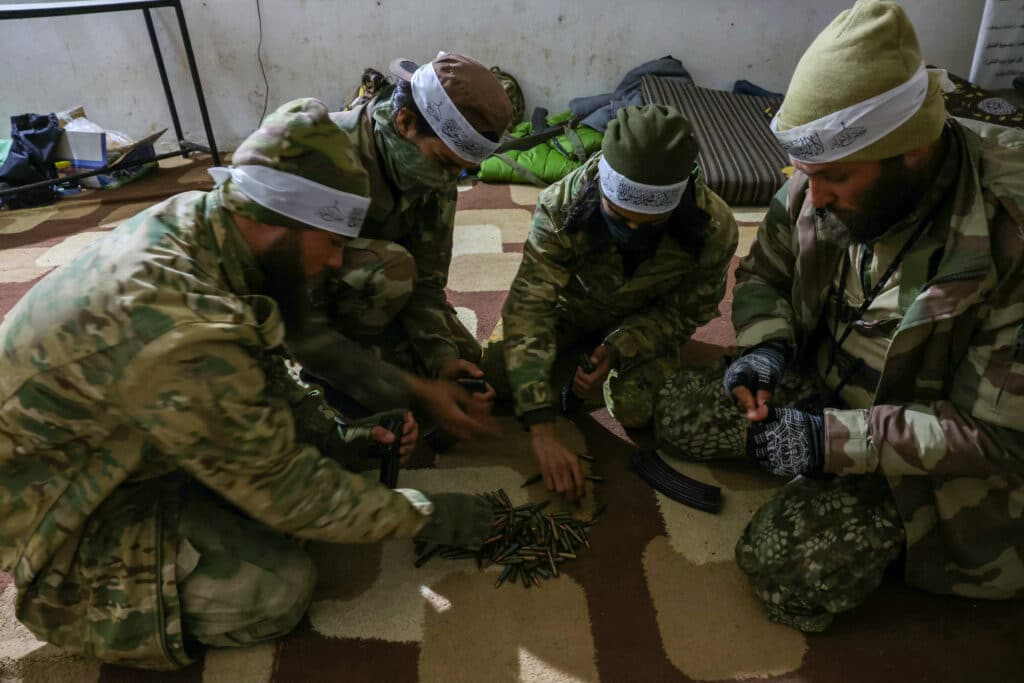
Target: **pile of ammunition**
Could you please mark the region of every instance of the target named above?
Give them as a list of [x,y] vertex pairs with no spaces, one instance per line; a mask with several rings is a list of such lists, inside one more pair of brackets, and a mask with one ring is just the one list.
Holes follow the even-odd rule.
[[520,583],[525,587],[540,586],[540,580],[559,577],[559,565],[576,558],[580,546],[590,547],[588,531],[596,519],[574,519],[569,512],[543,513],[550,501],[514,506],[503,489],[494,492],[480,494],[491,505],[494,515],[490,536],[478,550],[452,546],[429,545],[417,542],[415,566],[420,567],[436,555],[446,559],[475,559],[478,569],[482,570],[492,565],[501,565],[503,570],[494,586],[498,587],[505,583]]

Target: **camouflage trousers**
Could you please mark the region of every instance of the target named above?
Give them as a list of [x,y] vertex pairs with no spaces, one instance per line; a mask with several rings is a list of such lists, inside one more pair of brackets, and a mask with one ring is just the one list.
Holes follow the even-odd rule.
[[[654,413],[655,399],[658,389],[680,369],[678,355],[637,364],[625,370],[612,370],[603,385],[603,400],[610,413],[625,427],[636,428],[647,426],[651,421]],[[557,395],[564,384],[571,383],[581,355],[585,353],[589,354],[602,342],[603,334],[576,335],[559,326],[557,334],[558,352],[552,367],[550,380]],[[508,378],[505,363],[503,326],[501,320],[485,344],[480,365],[488,381],[494,388],[499,398],[507,399],[512,397],[512,390]]]
[[[864,475],[819,480],[799,477],[789,483],[755,513],[737,542],[735,557],[772,620],[810,632],[824,631],[837,614],[857,607],[879,586],[887,568],[898,558],[906,545],[905,531],[887,480],[879,475]],[[722,383],[724,368],[686,369],[667,382],[659,393],[655,413],[655,432],[661,453],[689,460],[735,459],[745,457],[746,420],[724,393]],[[803,406],[818,398],[817,385],[789,368],[773,397],[776,405]]]
[[78,655],[122,665],[156,669],[173,669],[189,664],[203,646],[243,646],[284,635],[294,628],[310,604],[316,574],[313,562],[300,545],[234,510],[230,505],[180,476],[170,476],[122,486],[91,516],[75,540],[66,544],[34,583],[19,591],[18,617],[37,637]]

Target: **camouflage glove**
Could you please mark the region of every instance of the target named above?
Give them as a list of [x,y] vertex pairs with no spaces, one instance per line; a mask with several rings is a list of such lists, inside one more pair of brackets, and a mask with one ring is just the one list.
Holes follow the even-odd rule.
[[785,365],[785,348],[781,343],[771,342],[752,348],[731,363],[724,376],[723,383],[727,398],[736,401],[732,391],[738,387],[746,387],[754,395],[762,389],[772,393],[782,376]]
[[763,468],[775,474],[786,476],[804,475],[817,476],[823,474],[824,462],[824,432],[823,417],[795,409],[774,407],[769,410],[767,420],[750,423],[747,433],[747,457]]
[[415,541],[435,545],[445,545],[473,549],[482,547],[484,540],[488,538],[493,520],[492,506],[481,496],[448,493],[429,496],[434,508],[431,519],[415,537]]

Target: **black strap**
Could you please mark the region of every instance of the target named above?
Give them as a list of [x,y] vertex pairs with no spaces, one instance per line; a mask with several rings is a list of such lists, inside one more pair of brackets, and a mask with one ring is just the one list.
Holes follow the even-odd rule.
[[549,127],[547,123],[548,109],[541,107],[535,107],[531,116],[531,127],[533,133],[538,133],[545,130]]
[[[830,351],[828,363],[824,374],[826,378],[833,368],[836,355],[866,311],[878,296],[899,267],[906,255],[924,233],[930,223],[923,220],[914,233],[901,248],[872,290],[866,294],[862,303],[848,322],[840,337],[839,334],[839,312],[845,305],[845,291],[851,263],[848,247],[844,252],[843,262],[838,290],[833,285],[834,295],[834,315],[835,319],[832,337],[833,343]],[[862,364],[855,363],[845,377],[841,379],[840,387],[844,387],[854,373]],[[838,394],[837,390],[832,394]]]

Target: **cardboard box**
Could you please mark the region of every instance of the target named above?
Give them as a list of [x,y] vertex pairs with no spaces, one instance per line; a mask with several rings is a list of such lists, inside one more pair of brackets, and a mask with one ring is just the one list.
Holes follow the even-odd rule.
[[[114,159],[99,166],[92,167],[75,162],[75,171],[107,167],[107,172],[86,178],[79,181],[84,187],[112,189],[122,186],[147,174],[156,167],[154,142],[168,130],[163,129],[119,150],[120,154]],[[101,157],[108,160],[113,155],[106,150],[105,139]]]

